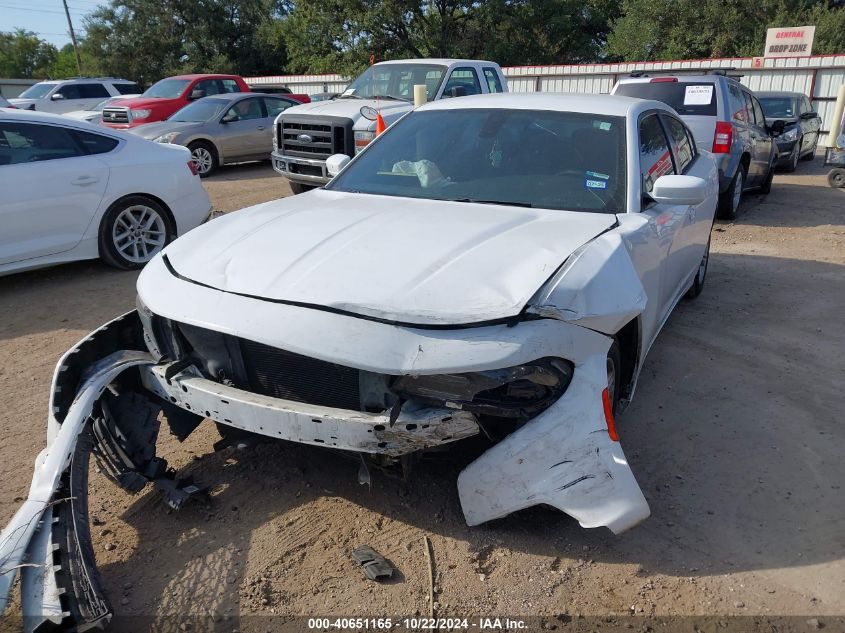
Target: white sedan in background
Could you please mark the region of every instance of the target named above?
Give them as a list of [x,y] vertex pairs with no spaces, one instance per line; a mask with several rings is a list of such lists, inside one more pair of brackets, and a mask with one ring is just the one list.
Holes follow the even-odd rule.
[[136,137],[47,113],[0,109],[0,255],[0,275],[65,262],[99,257],[109,264],[123,269],[138,268],[149,262],[168,242],[203,223],[210,214],[211,204],[185,148],[151,143]]
[[102,114],[103,108],[113,101],[129,99],[141,96],[141,94],[128,94],[115,97],[111,97],[104,99],[98,103],[86,109],[73,111],[62,113],[63,116],[76,120],[86,121],[90,123],[99,124],[102,120]]
[[[651,513],[619,442],[614,418],[632,396],[646,354],[678,300],[700,294],[707,270],[710,234],[718,197],[718,173],[712,156],[696,148],[692,134],[672,109],[659,102],[609,96],[506,94],[434,101],[404,116],[354,158],[334,154],[326,164],[333,173],[349,162],[324,189],[259,205],[215,220],[171,244],[144,269],[138,280],[138,309],[98,329],[62,358],[55,374],[48,424],[48,446],[37,468],[30,496],[0,536],[0,611],[21,560],[52,562],[23,568],[22,613],[47,619],[57,612],[72,612],[74,626],[92,625],[111,613],[96,571],[85,506],[88,460],[94,442],[104,473],[128,492],[138,492],[151,479],[178,508],[197,486],[181,487],[154,453],[161,407],[174,434],[182,440],[207,417],[215,421],[231,441],[244,431],[358,455],[360,468],[408,468],[421,455],[474,436],[487,447],[458,477],[457,488],[465,520],[473,526],[540,503],[556,507],[589,528],[604,526],[620,534]],[[86,569],[70,582],[58,575],[67,558]],[[62,600],[50,599],[50,587],[62,587]],[[78,543],[76,552],[50,543]],[[57,534],[72,524],[75,536]]]

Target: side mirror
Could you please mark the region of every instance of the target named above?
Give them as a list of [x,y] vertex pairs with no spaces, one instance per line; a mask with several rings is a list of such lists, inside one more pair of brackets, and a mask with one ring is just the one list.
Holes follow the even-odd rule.
[[236,121],[238,118],[236,115],[232,114],[227,114],[221,119],[221,123],[226,124]]
[[334,177],[349,163],[351,159],[348,155],[342,154],[332,154],[326,161],[326,167],[329,176]]
[[54,101],[61,100],[65,99],[64,98],[64,94],[63,96],[61,93],[55,93],[51,95],[50,99]]
[[804,120],[808,120],[816,118],[819,116],[817,112],[813,111],[809,111],[800,115],[800,118]]
[[449,97],[461,97],[467,95],[466,86],[455,86],[450,89],[447,93]]
[[202,98],[206,96],[206,91],[202,89],[193,89],[189,96],[189,100],[197,100]]
[[665,175],[658,178],[655,182],[650,196],[658,203],[680,205],[696,205],[705,201],[708,195],[707,183],[704,179],[692,176],[682,175]]
[[786,123],[782,120],[778,120],[769,126],[769,131],[772,136],[780,136],[784,131]]

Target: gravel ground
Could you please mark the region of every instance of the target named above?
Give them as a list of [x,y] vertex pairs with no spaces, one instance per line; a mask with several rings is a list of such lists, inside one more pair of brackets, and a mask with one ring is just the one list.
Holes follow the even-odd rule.
[[[482,527],[468,528],[462,520],[454,479],[468,456],[461,450],[421,464],[409,488],[376,472],[371,489],[356,484],[356,464],[319,449],[278,443],[212,453],[215,428],[206,421],[182,446],[168,436],[159,450],[175,467],[213,486],[212,502],[170,513],[149,493],[131,497],[98,476],[92,477],[91,510],[99,525],[92,530],[99,566],[118,615],[212,614],[341,615],[397,616],[429,613],[424,537],[431,539],[434,561],[436,613],[443,616],[516,615],[790,615],[809,630],[845,613],[845,431],[837,417],[845,378],[845,191],[826,188],[819,158],[790,175],[778,175],[769,197],[749,195],[737,222],[715,224],[710,272],[701,298],[679,305],[648,356],[635,400],[619,422],[622,444],[654,513],[644,524],[617,538],[605,530],[583,530],[570,518],[550,510],[532,509]],[[0,522],[7,522],[28,490],[33,460],[43,445],[48,390],[54,364],[63,351],[100,324],[134,307],[135,273],[117,272],[93,261],[0,278],[0,510]],[[266,164],[226,168],[205,182],[217,210],[230,211],[291,193]],[[384,585],[366,581],[350,559],[349,550],[365,542],[380,551],[398,567],[398,576]]]

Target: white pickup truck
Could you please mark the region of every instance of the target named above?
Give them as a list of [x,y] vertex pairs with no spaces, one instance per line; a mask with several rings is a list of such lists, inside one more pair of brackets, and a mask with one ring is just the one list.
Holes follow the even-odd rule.
[[413,109],[414,85],[425,84],[428,101],[470,95],[507,92],[507,82],[498,64],[486,61],[455,59],[418,59],[381,62],[370,67],[356,79],[334,100],[313,102],[289,108],[279,115],[275,122],[272,161],[274,169],[288,179],[295,194],[326,184],[331,178],[326,167],[326,159],[333,154],[345,154],[351,157],[369,144],[375,137],[376,122],[363,116],[361,108],[371,108],[379,111],[388,126]]

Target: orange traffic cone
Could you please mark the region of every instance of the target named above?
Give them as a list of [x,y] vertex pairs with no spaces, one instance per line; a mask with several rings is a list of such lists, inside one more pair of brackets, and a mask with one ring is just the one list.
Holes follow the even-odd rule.
[[385,122],[380,113],[379,112],[376,119],[376,135],[379,135],[386,130],[386,126]]

